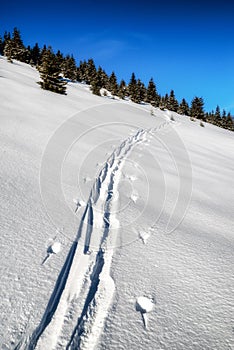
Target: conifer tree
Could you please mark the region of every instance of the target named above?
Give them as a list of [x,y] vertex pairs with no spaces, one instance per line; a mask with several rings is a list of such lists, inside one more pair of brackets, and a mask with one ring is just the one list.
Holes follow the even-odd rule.
[[13,63],[13,45],[10,33],[6,33],[5,31],[4,38],[4,56],[6,56],[8,61],[8,62]]
[[128,85],[128,92],[130,97],[133,102],[135,102],[136,99],[137,101],[137,82],[135,76],[135,75],[133,72],[130,80],[130,81]]
[[77,68],[77,81],[81,82],[85,81],[85,73],[87,65],[87,63],[84,59],[84,61],[80,61],[80,63],[78,67]]
[[205,121],[204,107],[204,103],[203,99],[204,98],[194,97],[193,101],[192,99],[191,107],[190,111],[191,117],[203,120]]
[[218,126],[222,125],[221,124],[221,120],[222,122],[221,116],[220,107],[217,105],[214,116],[214,124]]
[[177,112],[179,106],[178,102],[175,97],[174,90],[171,90],[170,94],[167,100],[166,107],[168,109],[172,111]]
[[165,110],[163,109],[167,108],[168,100],[169,98],[167,93],[166,92],[165,96],[161,96],[159,106],[160,109]]
[[137,80],[136,82],[135,73],[132,73],[130,81],[128,85],[128,91],[130,95],[135,92],[136,86]]
[[226,124],[227,118],[226,112],[223,108],[221,120],[221,126],[224,128],[226,128]]
[[39,63],[40,55],[40,49],[38,44],[37,42],[31,50],[30,64],[35,66]]
[[108,87],[109,82],[109,78],[106,72],[99,66],[98,70],[101,78],[101,83],[103,88],[107,89]]
[[148,84],[146,95],[146,102],[150,103],[153,107],[158,107],[159,105],[160,100],[159,99],[159,95],[157,93],[156,86],[153,80],[153,78],[151,78]]
[[4,53],[4,42],[1,36],[0,37],[0,55],[3,55]]
[[58,62],[56,55],[53,52],[51,47],[50,47],[45,51],[44,51],[43,55],[41,58],[42,61],[38,69],[40,73],[40,76],[42,80],[38,83],[41,85],[42,89],[49,90],[58,93],[62,94],[66,94],[66,82],[61,79],[61,75],[60,75],[62,71],[61,67]]
[[89,59],[87,63],[84,68],[84,79],[87,84],[90,84],[96,77],[97,70],[96,69],[93,59]]
[[190,109],[188,104],[184,98],[183,98],[178,108],[178,111],[177,112],[182,115],[186,115],[189,116],[190,114]]
[[76,63],[74,58],[73,55],[67,55],[64,60],[63,58],[62,67],[62,72],[65,78],[66,78],[72,81],[76,81],[77,76],[77,72]]
[[125,81],[122,79],[119,86],[118,96],[120,99],[124,99],[127,93],[127,89]]
[[90,85],[91,85],[91,90],[93,94],[100,96],[101,94],[100,95],[100,90],[102,87],[102,73],[101,69],[98,69],[96,73],[95,72],[95,76],[93,76],[93,78]]
[[42,60],[44,56],[47,52],[47,47],[45,44],[41,50],[40,49],[40,54],[38,62],[38,66],[40,66],[42,64]]
[[226,126],[225,124],[226,129],[233,131],[234,131],[234,122],[232,117],[231,116],[230,112],[229,112],[226,119]]
[[26,51],[26,49],[21,38],[21,36],[20,31],[16,28],[14,28],[13,35],[11,40],[12,50],[11,55],[12,53],[12,59],[15,59],[21,61],[21,62],[25,62],[25,58],[27,54]]
[[109,78],[108,86],[108,90],[110,91],[112,95],[118,95],[118,89],[119,89],[116,76],[114,72],[112,72]]

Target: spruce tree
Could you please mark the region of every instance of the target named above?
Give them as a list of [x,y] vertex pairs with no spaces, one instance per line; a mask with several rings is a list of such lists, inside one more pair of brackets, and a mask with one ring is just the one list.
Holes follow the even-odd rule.
[[98,71],[99,71],[98,75],[99,74],[101,78],[101,83],[103,88],[107,89],[108,87],[109,82],[109,78],[106,72],[99,66]]
[[178,102],[175,97],[174,90],[171,90],[171,91],[166,103],[166,108],[172,111],[177,112],[179,106]]
[[4,40],[4,56],[6,56],[8,61],[8,62],[13,63],[13,45],[10,33],[6,33],[5,31]]
[[87,84],[90,84],[96,77],[97,70],[96,69],[93,59],[89,59],[87,63],[84,68],[84,79]]
[[77,76],[77,72],[76,63],[74,58],[73,55],[67,55],[64,60],[63,58],[62,67],[62,72],[65,78],[66,78],[72,81],[76,81]]
[[78,67],[77,68],[77,81],[82,82],[86,81],[85,80],[85,75],[87,64],[88,63],[84,60],[85,61],[80,61],[80,63]]
[[125,81],[122,79],[120,82],[119,87],[118,96],[120,99],[124,99],[127,93],[127,89]]
[[30,64],[35,66],[39,63],[40,55],[40,49],[38,44],[37,42],[31,50],[31,55]]
[[221,125],[223,128],[226,128],[226,124],[227,118],[226,112],[223,108],[222,114]]
[[118,91],[119,89],[116,76],[114,72],[112,72],[109,78],[108,86],[108,90],[110,91],[112,95],[118,95]]
[[159,106],[159,108],[163,110],[167,108],[168,100],[169,98],[167,93],[166,92],[165,96],[161,96]]
[[234,122],[232,117],[231,116],[230,112],[229,112],[226,119],[226,126],[225,124],[226,129],[233,131],[234,131]]
[[18,60],[22,62],[25,62],[26,57],[27,53],[26,54],[26,49],[21,38],[21,36],[20,31],[16,28],[14,28],[12,39],[11,38],[12,44],[12,50],[11,55],[12,53],[12,58]]
[[178,111],[177,111],[179,114],[189,116],[190,114],[190,109],[188,104],[184,98],[183,98],[178,108]]
[[153,78],[151,78],[148,84],[146,95],[146,102],[150,103],[153,107],[158,107],[159,105],[160,100],[159,99],[159,95],[157,93],[156,86],[153,80]]
[[221,124],[221,120],[222,122],[221,116],[220,107],[217,105],[214,116],[214,124],[218,126],[222,125]]
[[2,37],[0,35],[0,55],[3,55],[4,53],[4,42]]
[[128,85],[128,93],[132,101],[135,102],[136,99],[137,101],[137,82],[135,76],[135,75],[136,74],[132,73],[130,81]]
[[193,101],[192,99],[191,107],[190,111],[191,117],[203,120],[205,121],[204,104],[203,98],[199,97],[194,97]]
[[101,69],[98,69],[96,73],[95,72],[95,76],[93,76],[93,78],[90,85],[91,85],[91,90],[93,94],[100,96],[101,94],[100,95],[100,90],[102,87],[102,73]]
[[58,93],[62,94],[66,94],[66,82],[62,80],[61,75],[60,75],[62,70],[60,65],[59,64],[56,56],[53,52],[51,47],[49,47],[44,53],[42,57],[41,58],[41,63],[38,69],[40,73],[40,76],[42,80],[42,81],[38,83],[41,85],[42,89],[49,90]]

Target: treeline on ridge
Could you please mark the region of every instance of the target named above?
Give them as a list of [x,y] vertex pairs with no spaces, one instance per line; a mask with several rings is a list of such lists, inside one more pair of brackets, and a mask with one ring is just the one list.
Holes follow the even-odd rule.
[[190,106],[184,98],[179,103],[173,90],[163,96],[158,93],[154,80],[151,78],[147,86],[138,78],[138,80],[133,72],[128,85],[123,79],[118,83],[116,75],[113,71],[109,76],[102,67],[96,67],[93,58],[82,61],[77,65],[73,55],[64,55],[58,50],[55,54],[51,47],[45,45],[41,49],[37,43],[32,47],[25,47],[19,30],[14,28],[13,33],[5,32],[3,38],[0,36],[0,55],[6,56],[9,62],[13,63],[14,59],[34,66],[38,69],[41,79],[39,83],[42,88],[51,91],[62,94],[66,94],[66,85],[68,80],[72,82],[84,82],[90,85],[92,93],[97,95],[101,95],[100,90],[105,88],[104,95],[108,90],[113,96],[117,96],[121,99],[129,98],[132,102],[139,103],[145,102],[161,109],[167,109],[178,113],[182,115],[190,116],[193,121],[194,118],[211,123],[220,127],[234,131],[234,123],[230,113],[227,114],[225,110],[221,111],[218,104],[215,111],[207,112],[204,111],[204,101],[202,97],[194,97]]

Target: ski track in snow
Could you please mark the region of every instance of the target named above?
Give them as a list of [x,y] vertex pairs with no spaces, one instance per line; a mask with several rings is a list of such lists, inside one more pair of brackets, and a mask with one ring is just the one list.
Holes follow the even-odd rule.
[[[148,137],[165,128],[172,122],[167,121],[155,128],[138,130],[135,134],[130,136],[119,145],[108,158],[95,180],[86,206],[83,210],[83,214],[76,237],[71,247],[59,276],[40,323],[31,335],[25,335],[14,350],[31,350],[36,349],[43,350],[48,348],[51,350],[56,349],[94,349],[103,327],[107,312],[112,300],[115,288],[114,282],[109,274],[115,241],[115,235],[114,230],[118,228],[118,221],[114,213],[118,202],[111,199],[117,190],[125,159],[137,144],[145,144]],[[92,251],[92,247],[96,247],[96,251]],[[138,200],[134,196],[133,201]]]

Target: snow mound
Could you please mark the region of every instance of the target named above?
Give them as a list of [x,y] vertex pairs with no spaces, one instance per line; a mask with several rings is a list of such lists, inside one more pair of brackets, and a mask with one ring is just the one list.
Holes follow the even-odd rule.
[[51,246],[51,251],[52,253],[57,254],[61,251],[61,243],[59,242],[54,242]]
[[144,244],[146,244],[148,239],[149,239],[150,235],[149,233],[145,232],[140,232],[139,235],[140,240],[141,239]]
[[154,306],[154,304],[151,299],[148,298],[143,296],[141,296],[137,298],[136,303],[136,310],[141,312],[142,313],[147,313],[153,310]]
[[133,192],[131,195],[131,197],[130,197],[133,202],[136,203],[136,202],[139,198],[139,196],[137,192]]

